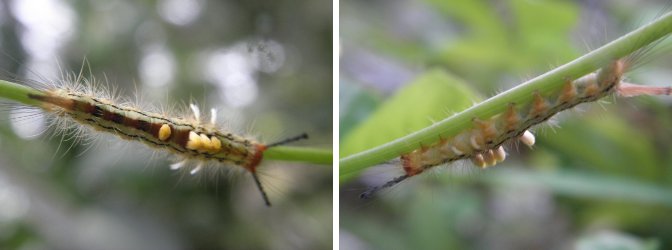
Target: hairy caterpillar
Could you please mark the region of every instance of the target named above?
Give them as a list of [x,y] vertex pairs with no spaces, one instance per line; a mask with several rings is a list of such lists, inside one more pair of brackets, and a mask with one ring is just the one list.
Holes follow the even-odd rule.
[[216,126],[216,109],[211,109],[209,122],[203,122],[200,109],[195,104],[190,104],[190,108],[193,113],[193,117],[174,117],[149,111],[144,111],[127,104],[118,104],[112,96],[101,97],[100,91],[92,80],[83,79],[80,72],[79,76],[70,75],[60,83],[64,86],[49,86],[38,89],[22,86],[30,89],[24,97],[37,103],[38,107],[57,117],[63,117],[77,124],[83,124],[95,130],[111,133],[123,139],[139,141],[149,146],[174,155],[180,160],[170,166],[172,170],[187,169],[194,175],[207,166],[219,167],[226,165],[238,167],[250,173],[266,205],[270,206],[270,202],[257,174],[257,168],[263,159],[264,152],[269,148],[308,138],[306,133],[274,143],[266,144],[234,134]]
[[535,143],[534,135],[528,130],[532,127],[544,122],[558,113],[582,103],[593,102],[615,93],[620,96],[627,97],[642,95],[671,95],[672,87],[651,87],[636,85],[623,81],[623,74],[639,65],[642,57],[651,52],[650,47],[639,50],[624,58],[612,61],[598,71],[584,76],[574,80],[566,79],[563,87],[552,93],[542,93],[535,91],[529,103],[510,103],[504,112],[486,119],[476,117],[472,118],[472,127],[449,138],[441,138],[435,143],[428,145],[424,145],[410,152],[401,154],[399,158],[405,174],[395,178],[379,186],[373,186],[359,196],[365,199],[370,198],[379,190],[391,187],[410,177],[420,174],[433,167],[465,159],[469,159],[477,166],[481,168],[492,166],[506,159],[506,154],[503,145],[518,140],[529,146]]

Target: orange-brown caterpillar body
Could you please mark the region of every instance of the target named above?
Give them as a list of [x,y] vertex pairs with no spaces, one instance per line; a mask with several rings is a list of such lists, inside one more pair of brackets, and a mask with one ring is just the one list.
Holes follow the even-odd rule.
[[[486,167],[494,165],[502,159],[502,144],[522,136],[531,127],[545,121],[557,113],[585,102],[591,102],[601,98],[611,93],[619,83],[623,70],[623,65],[619,59],[595,74],[590,74],[574,81],[569,81],[564,85],[559,94],[544,96],[536,90],[531,103],[526,106],[511,103],[504,114],[485,120],[475,118],[473,128],[457,135],[452,139],[442,140],[433,145],[429,145],[426,149],[418,149],[401,156],[406,174],[410,176],[416,175],[432,167],[462,159],[471,159],[478,167]],[[433,148],[437,148],[442,154],[429,154],[426,152],[434,152]],[[458,148],[461,150],[447,150]]]

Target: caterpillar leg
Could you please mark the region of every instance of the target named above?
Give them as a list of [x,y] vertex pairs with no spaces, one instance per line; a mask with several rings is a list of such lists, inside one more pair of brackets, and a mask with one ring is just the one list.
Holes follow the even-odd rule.
[[265,203],[269,208],[271,205],[270,201],[261,183],[256,172],[251,172],[252,175],[256,185],[261,194],[262,197]]
[[401,182],[411,176],[407,175],[404,175],[395,178],[392,180],[384,184],[379,186],[375,186],[370,188],[361,194],[360,193],[360,198],[363,199],[370,199],[377,192],[383,189],[385,189],[393,186]]

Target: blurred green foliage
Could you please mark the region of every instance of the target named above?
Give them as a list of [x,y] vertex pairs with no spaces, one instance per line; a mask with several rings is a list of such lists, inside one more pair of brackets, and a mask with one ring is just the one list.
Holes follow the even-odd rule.
[[[562,62],[570,60],[577,56],[575,49],[566,40],[566,35],[575,27],[578,15],[577,6],[571,2],[563,1],[546,1],[542,3],[531,1],[509,1],[504,8],[498,9],[496,4],[480,1],[437,1],[429,1],[430,6],[435,7],[445,16],[461,26],[465,31],[460,37],[444,47],[439,52],[433,59],[462,75],[480,75],[485,76],[494,74],[478,74],[484,71],[493,72],[493,71],[518,73],[532,70],[541,69],[549,63],[548,59],[553,57],[554,62]],[[473,79],[479,82],[492,82],[497,78],[484,79]]]
[[[672,158],[669,153],[672,148],[670,98],[609,99],[602,103],[583,105],[561,115],[554,121],[537,129],[537,145],[531,150],[524,147],[509,148],[509,158],[502,164],[478,174],[468,169],[465,177],[463,164],[453,164],[432,174],[416,177],[364,204],[357,197],[366,187],[383,183],[399,173],[399,165],[384,164],[341,188],[341,231],[350,237],[341,238],[341,247],[359,249],[529,249],[591,248],[606,249],[605,239],[624,249],[667,249],[672,245]],[[483,97],[510,88],[530,76],[539,74],[586,52],[586,45],[594,47],[627,32],[650,19],[652,13],[664,13],[666,4],[656,2],[638,5],[624,2],[594,1],[447,1],[429,0],[424,2],[402,1],[391,4],[381,1],[343,1],[341,7],[343,54],[340,65],[354,64],[360,67],[342,69],[341,102],[341,122],[341,157],[367,149],[406,134],[466,107],[459,100],[469,100],[475,96],[452,89],[475,89]],[[654,85],[669,84],[669,49],[655,55],[656,60],[629,74],[633,82]],[[387,71],[391,64],[411,72],[412,77],[404,78],[399,74],[372,81],[368,75]],[[418,90],[432,84],[441,89]],[[361,102],[348,100],[370,100],[360,109]]]

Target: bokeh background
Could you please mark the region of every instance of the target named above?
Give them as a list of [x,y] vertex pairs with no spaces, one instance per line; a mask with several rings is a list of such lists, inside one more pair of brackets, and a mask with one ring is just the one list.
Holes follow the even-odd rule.
[[[78,72],[84,64],[84,74],[105,81],[130,100],[137,96],[145,103],[179,112],[192,100],[204,108],[217,107],[222,121],[235,131],[254,135],[266,143],[307,132],[311,139],[294,145],[332,149],[332,1],[262,1],[166,0],[135,1],[125,0],[102,1],[92,0],[2,0],[0,4],[0,68],[5,76],[28,80],[49,81],[60,79],[62,72]],[[263,178],[274,206],[270,208],[265,207],[249,176],[191,176],[169,170],[170,159],[136,143],[124,142],[112,137],[99,138],[96,143],[88,145],[45,135],[34,137],[49,121],[42,116],[4,103],[0,121],[0,249],[329,249],[332,244],[331,167],[285,162],[267,162],[262,166]]]
[[[631,99],[609,98],[604,103],[583,105],[555,119],[556,126],[546,125],[536,129],[537,143],[533,150],[521,146],[509,149],[509,158],[503,163],[484,171],[475,170],[467,164],[455,164],[410,180],[382,193],[371,201],[360,201],[358,196],[366,187],[383,183],[400,174],[399,165],[383,164],[341,183],[340,198],[340,246],[344,249],[668,249],[672,247],[672,105],[671,97],[639,97]],[[361,1],[345,0],[341,2],[340,115],[340,158],[395,138],[385,134],[406,134],[460,110],[575,58],[650,21],[671,9],[667,1],[589,1],[511,0],[503,1],[379,0]],[[627,76],[633,82],[650,85],[670,85],[672,53],[667,42],[662,42],[644,65]],[[397,115],[379,115],[379,108],[392,105],[400,111]]]

